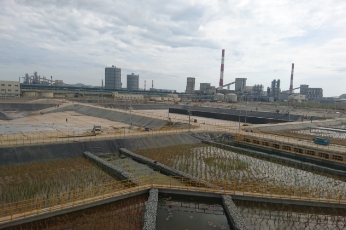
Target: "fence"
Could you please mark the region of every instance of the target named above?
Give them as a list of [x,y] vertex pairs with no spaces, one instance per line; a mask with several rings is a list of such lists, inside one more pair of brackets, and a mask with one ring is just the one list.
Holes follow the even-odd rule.
[[263,133],[262,133],[241,132],[239,134],[255,137],[258,139],[272,141],[294,146],[300,146],[311,149],[316,149],[318,150],[331,152],[331,151],[342,154],[345,154],[345,150],[346,150],[345,146],[335,145],[331,144],[327,146],[319,145],[316,144],[311,140],[298,139],[287,136],[276,135]]
[[[129,180],[115,182],[97,186],[75,190],[65,193],[60,193],[48,198],[38,198],[0,205],[0,223],[36,215],[64,209],[93,202],[100,200],[147,189],[154,188],[160,188],[182,190],[213,193],[224,194],[233,194],[257,197],[261,197],[318,202],[324,202],[338,204],[346,204],[346,195],[344,191],[332,189],[311,189],[303,187],[283,186],[271,184],[249,183],[234,181],[213,181],[213,187],[207,187],[204,181],[199,181],[178,177],[170,177],[157,180],[153,184],[153,178],[136,178],[140,185],[136,185]],[[178,185],[177,181],[184,185]]]
[[[340,137],[330,136],[325,132],[331,132],[327,130],[320,130],[316,128],[310,128],[310,129],[292,130],[278,131],[270,131],[266,130],[264,131],[261,130],[261,132],[269,134],[283,136],[298,139],[304,140],[308,141],[315,137],[319,137],[326,138],[330,139],[330,143],[332,144],[341,146],[346,147],[346,139],[345,135],[340,135]],[[307,131],[311,129],[312,131],[313,129],[313,133],[308,134],[300,133],[301,132]]]
[[63,143],[70,142],[89,141],[99,139],[121,138],[138,136],[151,135],[165,134],[184,133],[192,131],[203,131],[224,132],[235,133],[236,129],[233,129],[225,127],[191,126],[191,129],[185,128],[164,128],[160,130],[153,130],[145,131],[141,128],[142,129],[131,129],[128,127],[116,130],[106,130],[99,134],[94,134],[76,131],[70,131],[40,132],[13,134],[0,134],[0,146],[15,146],[32,145],[54,143]]

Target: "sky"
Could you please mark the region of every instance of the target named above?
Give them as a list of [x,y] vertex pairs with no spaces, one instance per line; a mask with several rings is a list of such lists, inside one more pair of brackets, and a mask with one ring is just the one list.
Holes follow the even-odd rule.
[[234,78],[247,78],[247,85],[262,84],[267,88],[273,79],[281,79],[281,90],[289,89],[292,62],[295,64],[294,77],[294,88],[306,83],[311,87],[324,89],[324,96],[338,96],[346,92],[346,0],[256,0],[179,0],[173,1],[151,0],[85,0],[81,1],[59,0],[19,0],[0,0],[0,80],[14,80],[37,71],[39,75],[61,80],[68,84],[82,83],[88,85],[100,86],[105,73],[105,67],[114,65],[122,70],[122,84],[126,88],[126,75],[132,73],[139,74],[140,88],[144,88],[144,79],[148,89],[154,80],[154,88],[165,89],[175,89],[179,92],[185,91],[187,77],[196,77],[196,89],[199,89],[199,83],[210,83],[218,87],[220,74],[221,50],[225,48],[225,61],[224,84],[234,82]]

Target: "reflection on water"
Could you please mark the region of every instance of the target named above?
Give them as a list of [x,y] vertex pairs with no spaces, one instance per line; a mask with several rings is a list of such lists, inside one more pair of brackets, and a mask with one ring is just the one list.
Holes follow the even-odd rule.
[[220,199],[215,199],[202,197],[184,196],[169,194],[164,194],[160,193],[159,198],[157,221],[157,229],[164,230],[174,230],[181,229],[185,230],[187,229],[191,230],[198,229],[205,230],[226,229],[230,229],[227,218],[223,209]]
[[300,229],[304,230],[327,229],[346,229],[346,215],[344,209],[299,206],[289,204],[275,204],[260,202],[234,200],[239,212],[243,217],[249,229],[257,230],[282,229]]

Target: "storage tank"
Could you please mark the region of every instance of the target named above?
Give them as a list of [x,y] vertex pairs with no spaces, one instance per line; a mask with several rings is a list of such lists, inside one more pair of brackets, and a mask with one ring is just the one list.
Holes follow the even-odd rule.
[[134,73],[130,74],[132,75],[127,75],[127,89],[130,90],[138,90],[139,88],[139,75],[134,75]]
[[36,91],[24,91],[23,93],[23,97],[36,97]]
[[54,96],[53,92],[40,92],[39,95],[40,97],[47,98],[53,98]]
[[237,95],[232,93],[230,94],[225,95],[225,100],[229,102],[237,102]]
[[69,98],[73,98],[75,95],[75,93],[67,93],[66,92],[65,97]]
[[218,93],[216,95],[215,93],[214,100],[215,101],[224,101],[224,94]]

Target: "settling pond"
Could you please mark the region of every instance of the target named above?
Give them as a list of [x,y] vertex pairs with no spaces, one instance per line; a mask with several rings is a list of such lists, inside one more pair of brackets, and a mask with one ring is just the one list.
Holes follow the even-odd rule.
[[[214,181],[225,181],[252,182],[285,186],[293,186],[311,189],[333,189],[346,192],[346,187],[345,178],[337,178],[332,176],[319,174],[294,168],[276,163],[267,161],[244,155],[240,153],[226,150],[204,144],[196,144],[192,145],[184,145],[134,151],[137,153],[167,165],[173,168],[184,172],[203,180]],[[341,195],[346,199],[345,192]]]
[[200,230],[230,229],[228,221],[221,203],[221,199],[214,199],[201,197],[189,196],[184,196],[159,193],[159,199],[156,228],[160,230],[176,230],[178,229],[189,230],[202,229]]
[[145,204],[148,198],[148,194],[138,196],[90,208],[65,214],[41,220],[6,228],[9,230],[19,230],[26,229],[35,230],[48,229],[52,230],[71,229],[109,230],[119,229],[124,230],[142,230],[144,222]]
[[330,229],[346,229],[346,213],[344,209],[321,208],[315,207],[306,207],[283,204],[274,204],[259,202],[246,201],[234,200],[239,212],[243,217],[248,228],[253,230],[286,229],[301,229],[312,230],[321,229],[325,230]]

